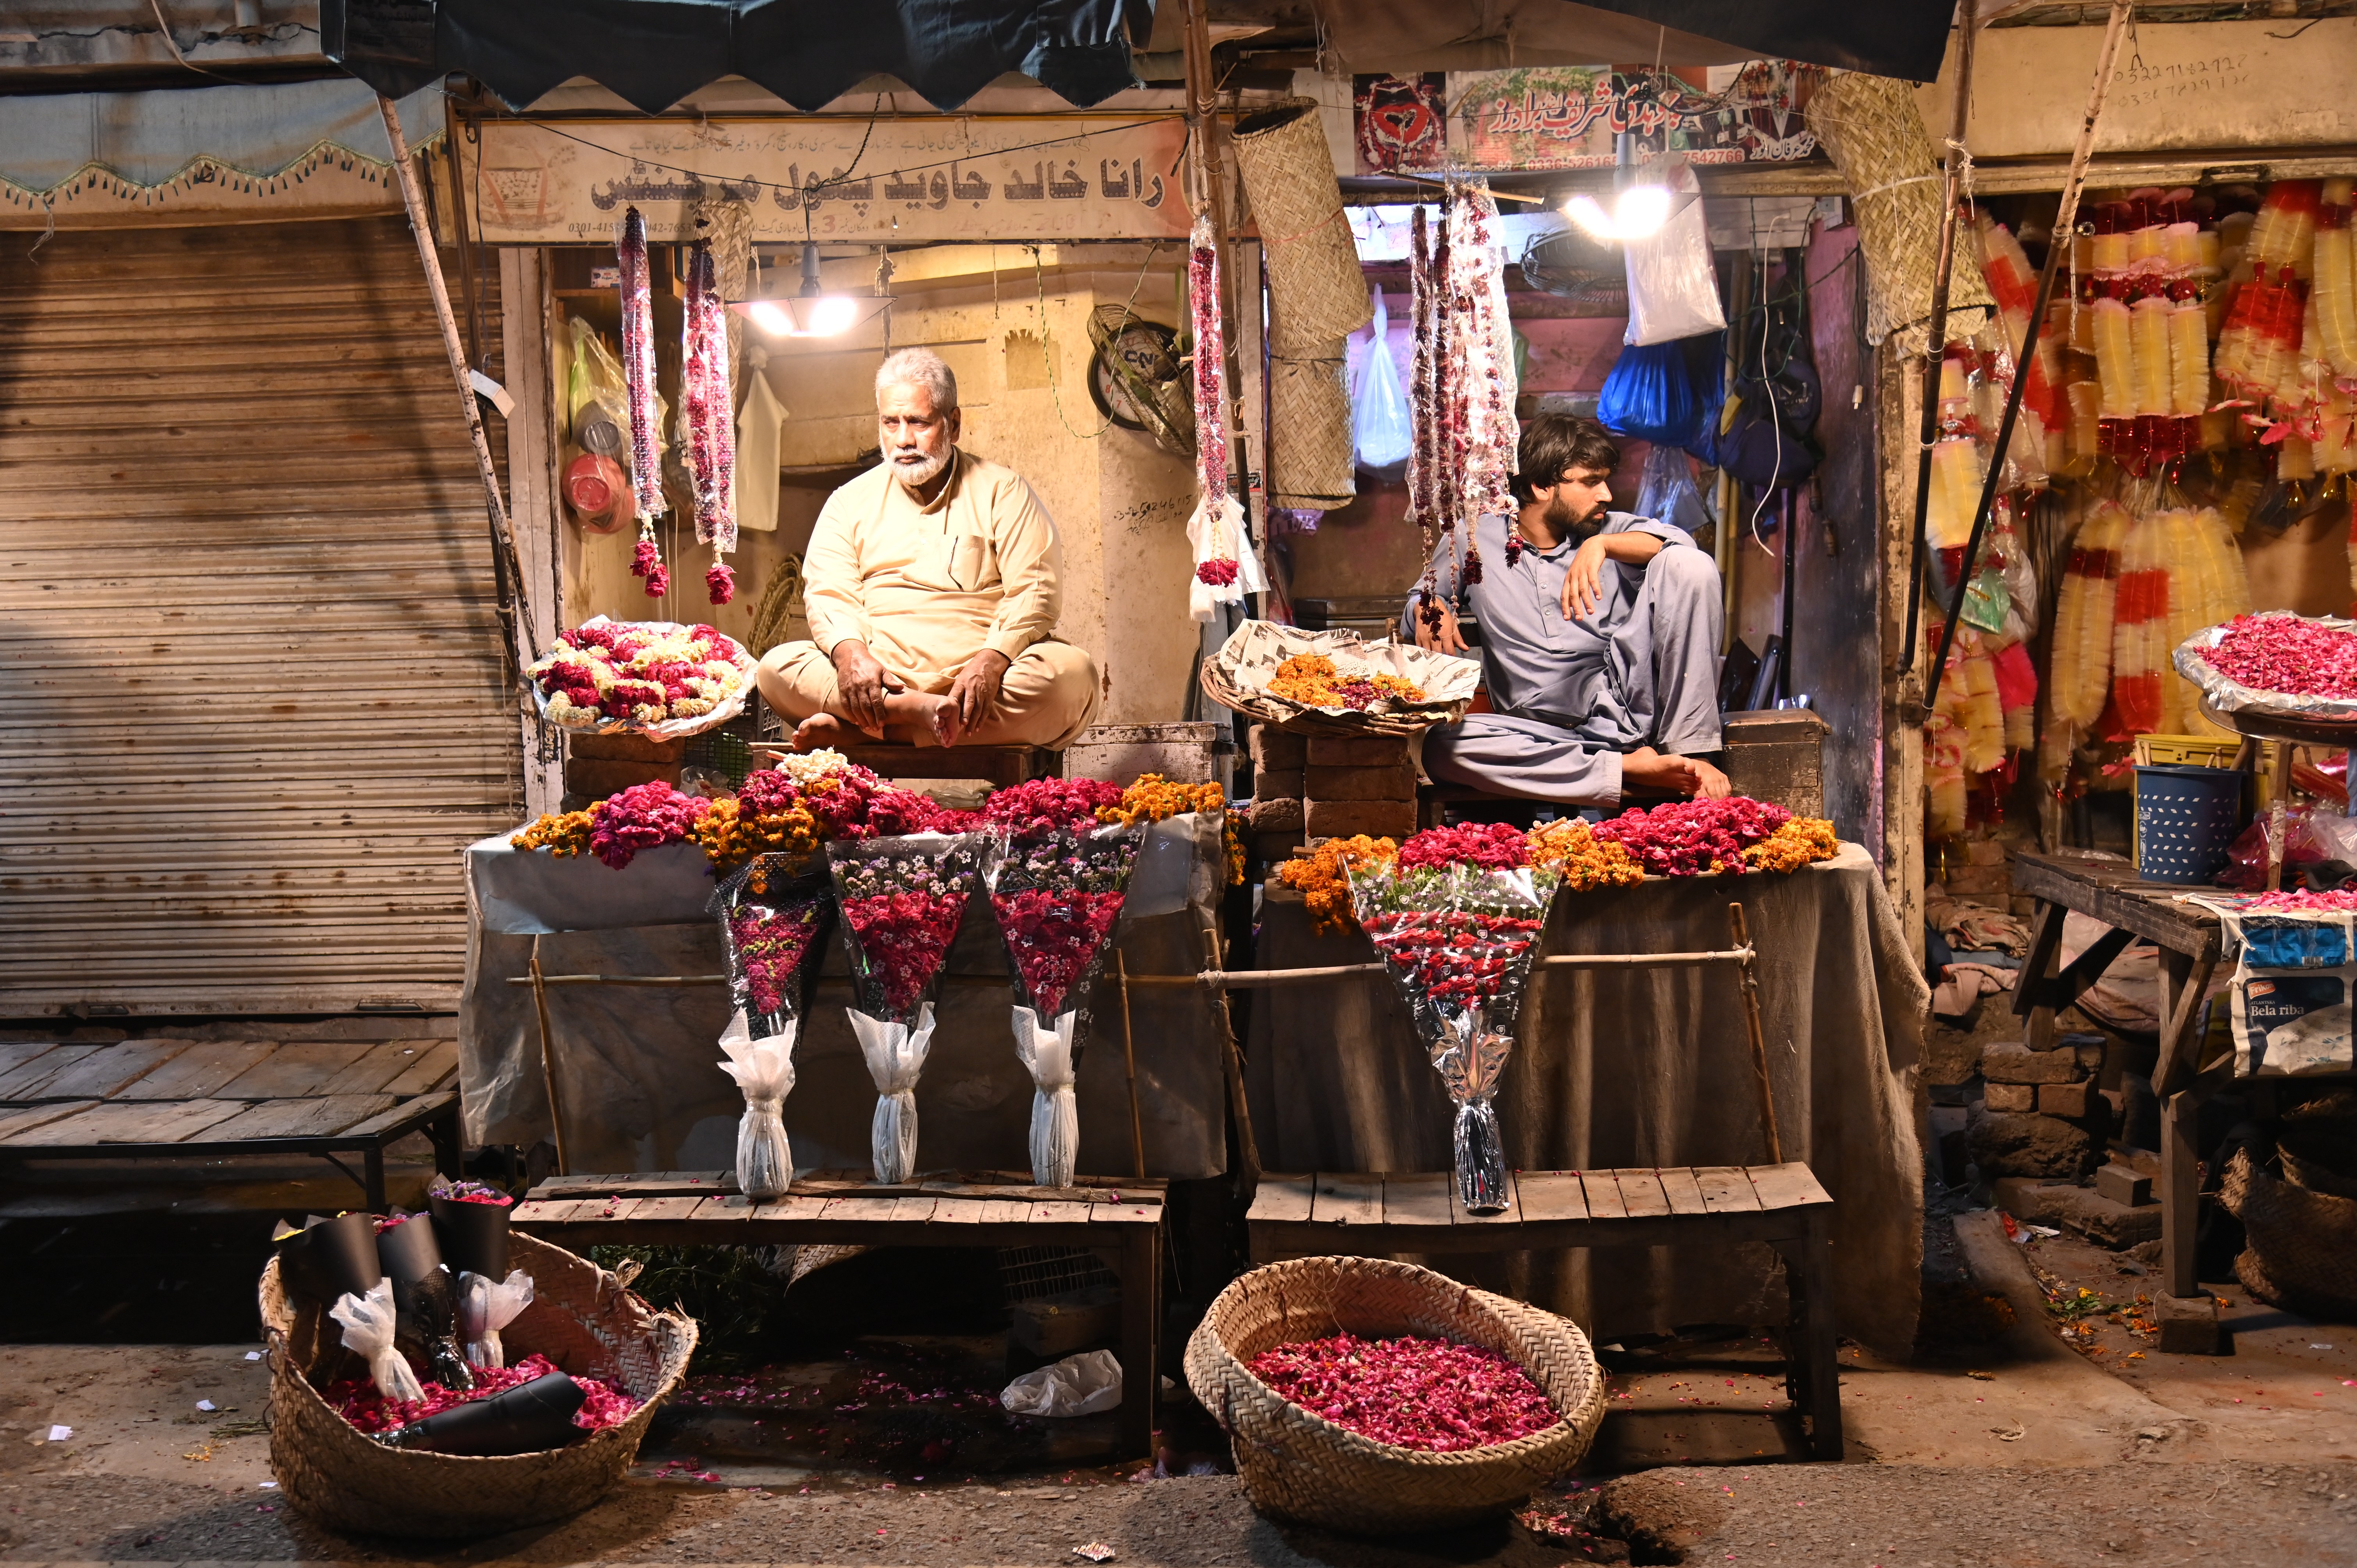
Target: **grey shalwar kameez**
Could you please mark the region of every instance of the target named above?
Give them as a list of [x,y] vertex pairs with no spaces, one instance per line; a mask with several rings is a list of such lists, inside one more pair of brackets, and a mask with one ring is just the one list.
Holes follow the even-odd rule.
[[[1508,519],[1484,514],[1474,525],[1484,573],[1480,583],[1459,593],[1455,562],[1445,541],[1434,557],[1434,582],[1443,596],[1455,595],[1479,623],[1487,693],[1495,711],[1427,731],[1421,759],[1429,777],[1500,795],[1584,805],[1616,805],[1622,791],[1622,754],[1648,745],[1665,754],[1689,756],[1718,750],[1722,739],[1716,695],[1724,610],[1716,563],[1676,526],[1611,511],[1600,532],[1644,532],[1663,541],[1663,548],[1642,567],[1607,560],[1600,574],[1601,604],[1587,617],[1566,620],[1560,607],[1563,585],[1580,540],[1568,537],[1546,552],[1524,545],[1513,565],[1507,564]],[[1415,597],[1411,595],[1403,627],[1414,628]]]

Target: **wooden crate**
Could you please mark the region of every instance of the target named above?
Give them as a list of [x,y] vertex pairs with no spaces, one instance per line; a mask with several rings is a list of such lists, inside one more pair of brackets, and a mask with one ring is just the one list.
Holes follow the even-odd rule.
[[1083,731],[1064,754],[1065,778],[1103,779],[1127,786],[1143,774],[1157,773],[1175,782],[1195,784],[1222,781],[1218,746],[1223,725],[1210,722],[1094,725]]

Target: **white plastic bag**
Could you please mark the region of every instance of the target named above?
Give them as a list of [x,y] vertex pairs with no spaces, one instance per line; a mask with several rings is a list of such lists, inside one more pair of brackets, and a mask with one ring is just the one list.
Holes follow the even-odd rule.
[[880,1183],[905,1182],[914,1171],[918,1137],[918,1118],[913,1092],[925,1062],[935,1022],[933,1003],[921,1003],[913,1026],[877,1019],[853,1008],[845,1011],[879,1096],[871,1125],[871,1151],[875,1178]]
[[783,1196],[791,1183],[793,1169],[789,1144],[782,1122],[782,1101],[795,1082],[791,1054],[799,1020],[788,1019],[783,1033],[752,1039],[745,1008],[737,1008],[719,1043],[729,1059],[718,1065],[737,1081],[745,1097],[746,1108],[739,1123],[736,1164],[739,1190],[748,1199],[761,1200]]
[[1360,469],[1378,471],[1398,468],[1406,462],[1412,445],[1409,404],[1387,344],[1387,311],[1381,287],[1374,287],[1373,295],[1372,339],[1361,363],[1351,400],[1355,461]]
[[1121,1365],[1112,1350],[1081,1352],[1013,1380],[1002,1392],[1001,1404],[1010,1413],[1052,1417],[1070,1417],[1096,1413],[1116,1408],[1122,1401],[1123,1379]]
[[513,1270],[501,1282],[470,1272],[461,1272],[458,1280],[457,1323],[468,1362],[476,1368],[499,1369],[505,1367],[501,1331],[534,1299],[532,1277],[521,1270]]
[[1634,345],[1652,345],[1723,329],[1726,324],[1719,299],[1704,209],[1695,176],[1682,157],[1658,161],[1646,171],[1646,181],[1668,188],[1680,209],[1650,237],[1624,241],[1624,263],[1630,299],[1630,316],[1625,342]]
[[1066,1012],[1044,1026],[1032,1008],[1017,1004],[1011,1010],[1019,1058],[1035,1080],[1035,1096],[1029,1131],[1029,1146],[1035,1183],[1043,1187],[1068,1187],[1074,1174],[1077,1151],[1076,1069],[1073,1036],[1078,1012]]
[[394,1341],[396,1318],[392,1279],[386,1275],[363,1296],[345,1293],[329,1310],[329,1316],[344,1326],[342,1344],[367,1360],[372,1380],[387,1400],[413,1402],[425,1398],[421,1385]]

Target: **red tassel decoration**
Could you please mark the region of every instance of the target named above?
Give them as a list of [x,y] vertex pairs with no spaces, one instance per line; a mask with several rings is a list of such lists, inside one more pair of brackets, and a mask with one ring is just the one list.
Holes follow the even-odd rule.
[[717,562],[706,572],[705,580],[711,605],[723,606],[730,603],[735,596],[736,585],[732,569],[726,562]]

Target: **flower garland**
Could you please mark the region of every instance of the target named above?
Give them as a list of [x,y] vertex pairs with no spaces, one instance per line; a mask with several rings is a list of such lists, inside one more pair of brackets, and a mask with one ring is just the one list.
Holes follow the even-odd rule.
[[688,839],[696,822],[710,811],[711,802],[701,797],[683,794],[667,783],[657,781],[630,787],[593,807],[589,848],[600,861],[615,870],[627,867],[639,853]]
[[710,714],[735,696],[750,679],[755,661],[740,644],[708,625],[683,627],[663,622],[611,622],[600,618],[560,633],[557,647],[529,667],[528,673],[544,700],[548,718],[562,727],[583,729],[617,722],[644,726]]
[[1563,877],[1565,886],[1575,891],[1641,884],[1645,870],[1619,842],[1598,839],[1587,822],[1577,816],[1540,825],[1528,835],[1531,864],[1554,867]]
[[1435,827],[1412,835],[1400,848],[1395,864],[1400,872],[1444,867],[1456,865],[1488,870],[1509,869],[1532,864],[1527,833],[1505,822]]
[[1125,794],[1121,787],[1103,780],[1040,779],[994,791],[985,801],[982,815],[986,822],[1006,828],[1017,839],[1045,836],[1060,831],[1088,832],[1099,825],[1099,811],[1107,807],[1119,807]]
[[1302,893],[1317,934],[1333,934],[1357,929],[1348,876],[1351,869],[1391,863],[1396,859],[1400,848],[1394,839],[1357,836],[1329,839],[1313,848],[1308,857],[1287,860],[1277,868],[1278,880]]
[[1742,854],[1750,870],[1758,872],[1788,873],[1813,863],[1831,858],[1838,850],[1838,843],[1832,822],[1825,819],[1803,818],[1792,817],[1760,842],[1744,848]]
[[1596,826],[1596,837],[1617,843],[1651,874],[1672,876],[1744,872],[1750,867],[1742,852],[1782,828],[1793,816],[1785,807],[1732,795],[1722,799],[1669,802],[1648,811],[1633,808]]
[[548,849],[558,857],[576,856],[589,850],[591,830],[594,824],[594,811],[585,811],[545,814],[526,829],[511,839],[511,847],[521,850]]
[[640,531],[630,572],[645,580],[648,596],[661,598],[669,589],[669,573],[662,563],[652,524],[667,509],[662,488],[660,428],[651,315],[651,261],[644,221],[637,208],[627,208],[617,241],[622,360],[630,427],[633,496]]
[[1387,702],[1418,704],[1428,700],[1425,691],[1401,677],[1386,674],[1344,677],[1329,656],[1305,653],[1290,656],[1280,663],[1265,686],[1269,694],[1307,706],[1366,711]]
[[[681,388],[692,505],[696,538],[724,557],[736,547],[737,533],[734,478],[734,420],[726,306],[719,294],[710,242],[699,239],[691,249],[685,281]],[[723,559],[705,574],[712,604],[726,605],[734,596],[734,574]]]

